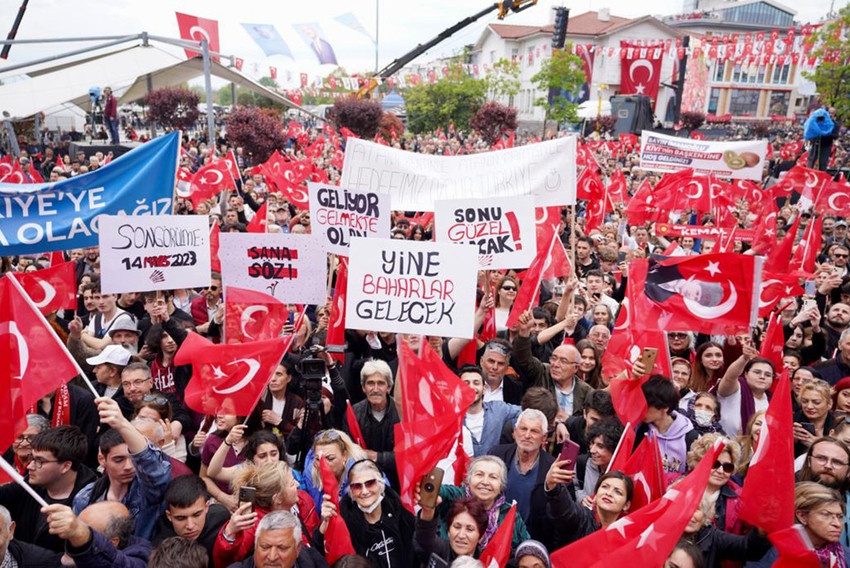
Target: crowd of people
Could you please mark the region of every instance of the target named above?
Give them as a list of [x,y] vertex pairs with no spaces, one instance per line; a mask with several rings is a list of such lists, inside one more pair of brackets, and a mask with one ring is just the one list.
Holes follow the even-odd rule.
[[[506,324],[522,282],[514,270],[490,272],[493,295],[484,282],[479,293],[479,311],[495,310],[496,338],[476,343],[475,365],[457,361],[468,340],[347,329],[344,364],[324,352],[331,305],[308,307],[300,325],[283,327],[295,341],[276,369],[258,406],[249,416],[202,415],[185,406],[184,395],[193,367],[174,364],[175,354],[191,332],[220,342],[224,315],[222,275],[213,272],[209,287],[142,293],[102,294],[98,247],[64,252],[76,265],[78,308],[49,314],[48,322],[96,387],[96,398],[78,377],[41,400],[27,414],[27,426],[4,455],[48,506],[43,508],[16,482],[0,486],[0,566],[255,567],[326,567],[328,525],[338,516],[347,527],[355,553],[339,558],[333,566],[356,567],[472,566],[516,503],[511,562],[522,568],[549,568],[551,553],[615,523],[630,511],[636,480],[608,467],[625,429],[614,408],[602,362],[627,286],[629,261],[663,251],[676,239],[684,255],[710,252],[712,241],[658,236],[651,224],[630,226],[625,236],[617,232],[623,211],[610,213],[601,227],[585,233],[584,203],[579,204],[574,228],[565,207],[559,231],[563,244],[576,255],[571,276],[543,282],[539,303],[509,329]],[[707,336],[684,329],[667,333],[672,376],[653,375],[641,386],[649,408],[636,430],[636,445],[648,434],[658,439],[663,468],[670,483],[692,470],[718,439],[724,442],[701,501],[665,567],[770,566],[778,554],[762,531],[740,519],[741,489],[764,422],[774,380],[782,370],[758,355],[762,329],[749,336]],[[796,464],[795,517],[824,566],[846,567],[850,544],[850,245],[845,218],[823,218],[823,242],[812,298],[789,298],[781,313],[785,338],[783,363],[792,378]],[[393,431],[401,416],[393,396],[402,342],[416,351],[426,340],[476,396],[464,416],[460,447],[439,464],[446,472],[436,499],[420,490],[415,514],[401,502]],[[175,198],[176,214],[205,214],[224,231],[243,232],[263,203],[268,203],[268,232],[310,233],[310,217],[251,171],[254,157],[217,139],[217,154],[235,153],[241,173],[236,192],[194,205],[189,199]],[[25,145],[21,152],[52,182],[102,168],[105,156],[68,155],[58,136]],[[477,134],[454,131],[402,137],[392,144],[407,151],[454,156],[491,149]],[[604,179],[623,172],[631,195],[645,179],[655,185],[661,176],[641,170],[636,152],[598,144],[591,149]],[[320,424],[304,424],[307,403],[298,361],[314,353],[325,362]],[[768,132],[776,157],[765,165],[765,186],[775,182],[800,157],[780,158],[780,148],[804,138],[802,128],[782,125]],[[430,241],[433,227],[412,212],[393,213],[392,238]],[[212,160],[210,146],[186,135],[181,167],[191,173]],[[47,254],[3,258],[2,272],[29,272],[47,267]],[[799,216],[804,226],[812,216],[789,201],[779,207],[779,237]],[[331,145],[312,159],[333,184],[340,180]],[[323,459],[339,483],[338,506],[324,490],[319,461]],[[830,167],[841,168],[847,162],[850,139],[836,137]],[[283,152],[292,160],[306,160],[304,145],[291,138]],[[350,403],[365,444],[355,444],[346,415]],[[738,203],[738,226],[752,229],[758,219]],[[580,446],[575,464],[561,456],[566,439]],[[327,135],[318,124],[308,128],[309,142]],[[729,129],[729,138],[752,138],[747,129]],[[520,133],[513,144],[534,143],[534,135]],[[735,251],[748,251],[748,242],[735,242]],[[637,362],[635,377],[650,372]]]

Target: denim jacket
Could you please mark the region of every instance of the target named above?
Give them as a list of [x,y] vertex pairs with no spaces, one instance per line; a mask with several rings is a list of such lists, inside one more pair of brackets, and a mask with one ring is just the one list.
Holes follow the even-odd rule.
[[[521,411],[521,407],[516,405],[510,404],[500,401],[491,401],[483,403],[484,413],[484,419],[482,432],[480,441],[472,436],[473,446],[473,455],[476,457],[490,453],[490,449],[500,444],[500,438],[503,426],[506,421],[510,420],[513,426]],[[464,425],[466,425],[466,416],[464,419]]]
[[[131,458],[136,469],[136,478],[132,481],[128,490],[121,502],[127,507],[135,523],[134,535],[149,540],[153,533],[158,518],[165,508],[164,494],[172,478],[171,465],[167,455],[148,442],[148,447],[136,454],[131,454]],[[105,476],[87,485],[74,497],[73,506],[74,513],[78,514],[90,504],[104,500],[109,487],[109,478]]]

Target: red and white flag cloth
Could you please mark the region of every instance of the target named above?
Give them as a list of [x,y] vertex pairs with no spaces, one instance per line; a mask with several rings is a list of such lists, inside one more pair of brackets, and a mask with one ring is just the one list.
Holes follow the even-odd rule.
[[33,303],[44,315],[62,309],[75,309],[77,305],[76,262],[69,261],[37,271],[22,273],[13,273],[13,275],[21,285]]
[[344,556],[356,553],[353,546],[348,528],[342,516],[339,512],[339,491],[338,480],[328,465],[324,455],[318,455],[319,465],[324,495],[328,495],[336,509],[337,513],[329,519],[325,539],[325,556],[328,564],[332,564]]
[[631,502],[630,511],[634,512],[651,503],[662,496],[666,489],[664,478],[664,470],[657,437],[649,433],[641,442],[620,470],[632,479],[634,486],[633,496]]
[[[339,265],[337,270],[336,281],[326,339],[326,346],[336,346],[340,347],[345,345],[345,320],[347,300],[348,257],[344,256],[339,256]],[[344,353],[331,353],[332,357],[340,362],[344,363]]]
[[804,290],[799,284],[799,279],[796,275],[790,274],[780,274],[768,271],[764,271],[762,277],[759,299],[759,317],[767,317],[779,304],[783,299],[788,298],[797,297],[803,294]]
[[624,95],[630,94],[645,95],[654,101],[657,100],[661,75],[662,61],[662,48],[640,46],[626,42],[621,41],[620,51],[621,55],[620,67],[621,71],[620,92]]
[[260,291],[228,286],[225,290],[225,336],[227,343],[245,343],[278,338],[289,314],[285,304],[273,296]]
[[[218,21],[176,12],[176,15],[181,39],[199,42],[206,38],[209,45],[209,50],[213,52],[220,52]],[[185,49],[186,56],[190,59],[201,54],[200,53],[189,49]],[[219,57],[212,55],[212,59],[218,63]]]
[[220,227],[218,223],[213,223],[209,234],[211,257],[211,270],[221,273],[221,262],[219,258],[220,238]]
[[543,248],[539,248],[535,257],[529,267],[525,272],[519,291],[509,314],[506,326],[510,329],[518,323],[519,317],[522,313],[534,307],[537,303],[544,270],[548,259],[550,259],[552,250],[555,245],[555,241],[558,240],[557,235],[553,233],[549,243]]
[[196,208],[199,203],[215,196],[224,190],[236,190],[235,183],[224,160],[217,160],[202,167],[194,174],[190,183],[190,189],[191,193],[189,197]]
[[246,228],[246,232],[253,233],[266,233],[268,224],[268,213],[267,202],[264,202],[262,206],[257,210]]
[[516,503],[514,503],[483,550],[479,559],[484,568],[502,568],[506,566],[510,558],[511,547],[516,516]]

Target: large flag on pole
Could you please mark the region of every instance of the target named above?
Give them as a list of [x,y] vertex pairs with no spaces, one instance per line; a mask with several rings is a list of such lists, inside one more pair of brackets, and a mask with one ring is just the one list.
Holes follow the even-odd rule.
[[[209,50],[213,52],[220,52],[218,21],[176,12],[176,15],[181,39],[199,42],[204,39],[208,40]],[[190,59],[201,54],[200,53],[189,49],[185,49],[186,56]],[[213,55],[212,59],[218,62],[219,58]]]
[[330,64],[337,65],[337,60],[333,48],[327,40],[321,28],[317,22],[310,23],[294,24],[293,27],[302,39],[314,53],[320,64]]

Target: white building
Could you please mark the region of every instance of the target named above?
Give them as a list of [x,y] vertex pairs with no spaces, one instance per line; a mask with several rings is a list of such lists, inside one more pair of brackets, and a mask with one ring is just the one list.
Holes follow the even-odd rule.
[[[601,9],[569,17],[567,31],[567,42],[595,46],[595,52],[590,97],[591,101],[606,100],[620,92],[620,65],[619,50],[621,40],[633,42],[645,40],[656,41],[674,40],[683,34],[651,16],[632,19],[611,15],[608,9]],[[544,117],[544,109],[533,104],[536,99],[547,96],[544,92],[537,90],[530,79],[540,70],[542,60],[551,54],[550,48],[553,25],[535,26],[492,23],[486,28],[473,46],[472,62],[480,67],[489,66],[501,59],[522,60],[520,93],[513,101],[501,100],[505,104],[511,104],[518,109],[518,119],[523,127],[540,127]],[[661,82],[655,112],[658,119],[663,119],[672,90],[663,84],[671,84],[674,65],[674,59],[664,56],[661,71]],[[607,57],[608,47],[616,49],[614,57]]]

